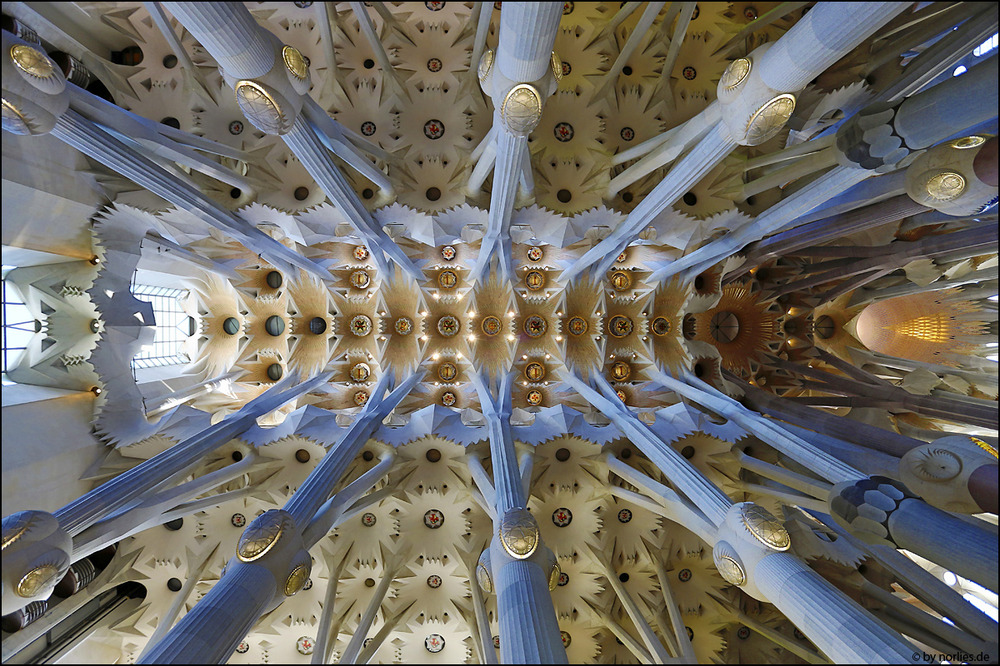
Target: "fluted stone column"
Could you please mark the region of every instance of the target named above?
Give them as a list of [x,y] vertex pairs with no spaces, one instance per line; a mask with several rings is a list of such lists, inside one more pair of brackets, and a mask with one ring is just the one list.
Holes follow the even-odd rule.
[[760,560],[752,574],[759,590],[772,603],[827,656],[835,663],[913,663],[914,648],[901,640],[897,634],[795,557],[786,553],[774,553]]
[[[387,396],[382,397],[393,373],[385,372],[380,379],[361,413],[281,509],[267,511],[252,522],[245,530],[237,546],[236,554],[226,565],[226,573],[209,593],[160,642],[146,653],[140,663],[222,663],[231,656],[233,650],[262,615],[279,606],[285,599],[298,593],[311,573],[311,560],[308,550],[322,535],[308,530],[315,520],[322,519],[322,508],[348,465],[387,415],[422,377],[422,373],[415,373]],[[219,605],[234,595],[246,595],[246,603],[225,613],[215,612]],[[202,644],[206,636],[214,636],[215,642],[209,648]],[[252,580],[255,589],[242,592],[238,590]]]
[[145,653],[137,663],[155,664],[160,663],[223,663],[230,658],[238,645],[262,615],[268,610],[279,582],[270,568],[261,564],[241,563],[243,565],[225,571],[221,579],[181,620],[164,638]]
[[[289,389],[292,378],[280,383],[219,423],[163,452],[110,480],[51,514],[38,511],[22,511],[3,518],[4,539],[13,538],[4,552],[2,569],[3,581],[3,614],[13,612],[33,601],[47,598],[55,584],[61,579],[74,557],[72,538],[104,518],[163,483],[196,465],[204,456],[237,436],[253,423],[256,418],[309,391],[328,380],[328,373]],[[120,526],[124,531],[129,525],[129,521],[123,521]],[[102,538],[112,538],[107,533]]]
[[489,429],[496,504],[495,536],[491,544],[483,553],[477,566],[477,577],[485,592],[496,591],[502,663],[566,663],[566,657],[550,592],[558,579],[559,569],[555,556],[543,543],[537,522],[527,509],[527,497],[521,481],[510,423],[512,372],[501,378],[498,397],[494,398],[485,380],[476,372],[472,376]]
[[[689,187],[680,187],[691,173],[697,173],[694,183],[716,165],[738,145],[759,145],[778,132],[791,115],[795,105],[795,94],[822,72],[907,7],[907,2],[889,3],[819,3],[774,44],[766,44],[731,64],[721,78],[718,91],[722,120],[690,153],[698,156],[676,164],[662,181],[637,207],[620,227],[567,269],[562,276],[564,280],[572,279],[591,266],[597,264],[597,272],[606,271],[614,257],[660,213],[675,202]],[[710,244],[713,249],[697,255],[685,266],[653,276],[652,280],[661,280],[700,262],[718,245]],[[721,251],[720,257],[732,254],[738,247]],[[859,181],[854,179],[840,185],[845,188]],[[808,211],[814,204],[797,213]]]
[[[562,75],[552,51],[563,9],[557,3],[509,2],[502,13],[497,52],[486,51],[479,64],[479,78],[483,91],[494,100],[494,116],[495,142],[489,146],[495,150],[495,164],[487,230],[482,242],[478,258],[469,277],[476,282],[483,277],[494,253],[498,256],[501,277],[506,281],[513,278],[513,260],[510,254],[510,227],[518,184],[529,161],[527,143],[528,136],[540,120],[545,99],[555,92],[557,81]],[[480,178],[488,166],[474,170],[470,186]]]
[[294,266],[330,280],[330,273],[296,252],[284,246],[206,197],[188,180],[167,170],[148,157],[102,129],[72,108],[73,100],[86,99],[90,94],[67,82],[58,67],[39,49],[3,31],[3,96],[13,112],[5,116],[3,130],[24,135],[39,135],[48,133],[182,209],[189,211],[213,227],[235,238],[249,249],[289,273]]
[[549,68],[552,48],[564,7],[556,2],[507,2],[501,14],[496,65],[505,78],[513,82],[533,82],[543,78]]
[[[336,165],[313,125],[306,119],[305,115],[322,113],[308,97],[310,72],[301,54],[258,25],[246,7],[238,3],[169,2],[164,4],[218,62],[227,83],[236,89],[237,100],[249,122],[263,132],[281,136],[306,169],[341,211],[376,256],[383,251],[406,272],[416,279],[423,280],[422,272],[382,229],[367,210]],[[344,161],[356,164],[358,156],[343,143],[331,142],[330,147],[342,149]],[[381,270],[391,275],[382,257],[376,257]]]

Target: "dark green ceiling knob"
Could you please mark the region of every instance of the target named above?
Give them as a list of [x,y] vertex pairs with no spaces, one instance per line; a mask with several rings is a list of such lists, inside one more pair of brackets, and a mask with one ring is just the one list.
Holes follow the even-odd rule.
[[266,276],[266,282],[269,287],[273,289],[278,289],[282,284],[283,280],[282,276],[279,272],[275,271],[270,271]]
[[273,381],[277,381],[282,378],[283,372],[282,366],[278,363],[274,363],[269,365],[266,372],[269,379]]
[[240,327],[238,320],[234,317],[229,317],[224,320],[223,325],[223,330],[226,334],[231,336],[235,335],[240,331]]
[[327,328],[327,321],[321,317],[313,317],[309,323],[309,329],[312,334],[319,335],[325,332]]
[[273,315],[268,317],[265,323],[265,329],[270,336],[279,336],[285,330],[285,321],[279,316]]

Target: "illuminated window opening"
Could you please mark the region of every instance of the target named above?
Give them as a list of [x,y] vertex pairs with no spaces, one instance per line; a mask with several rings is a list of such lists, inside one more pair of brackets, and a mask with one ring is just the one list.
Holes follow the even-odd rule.
[[132,293],[137,299],[152,303],[156,325],[154,343],[143,347],[132,359],[132,368],[137,369],[189,363],[190,359],[183,349],[184,343],[195,331],[195,322],[183,309],[182,302],[189,294],[188,290],[147,285],[133,284]]

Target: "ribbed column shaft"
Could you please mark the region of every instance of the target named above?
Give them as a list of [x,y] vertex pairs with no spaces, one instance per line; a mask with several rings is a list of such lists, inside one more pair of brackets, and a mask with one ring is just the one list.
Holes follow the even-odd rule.
[[552,51],[564,5],[557,2],[509,2],[501,13],[496,65],[503,76],[514,82],[531,82],[542,78],[550,65]]
[[955,133],[961,132],[997,116],[998,92],[996,83],[998,75],[998,58],[995,53],[990,59],[973,67],[963,75],[949,78],[936,86],[906,99],[899,108],[894,123],[897,132],[911,149],[926,148]]
[[164,2],[164,6],[212,55],[227,74],[240,79],[250,79],[262,76],[271,70],[274,64],[274,51],[265,31],[259,26],[243,3],[231,2]]
[[101,131],[91,122],[70,108],[58,120],[51,134],[90,157],[178,207],[195,215],[213,227],[235,238],[253,252],[260,253],[272,264],[287,269],[296,266],[328,280],[329,272],[250,225],[205,196],[191,184],[170,173],[116,139]]
[[[612,262],[624,248],[658,215],[675,202],[737,146],[723,125],[718,124],[683,158],[677,162],[667,175],[636,207],[621,225],[569,267],[563,274],[563,280],[570,280],[591,266],[605,260]],[[597,272],[601,272],[600,265]]]
[[699,272],[738,251],[749,242],[757,240],[768,234],[779,230],[816,206],[874,174],[867,170],[838,166],[776,204],[752,221],[736,231],[709,243],[652,274],[650,280],[661,281],[686,270],[693,273]]
[[[206,454],[224,444],[245,430],[259,416],[311,390],[327,379],[328,375],[323,375],[284,392],[275,392],[275,387],[233,415],[114,478],[53,513],[63,528],[73,537],[129,501],[136,498],[190,465],[196,463]],[[279,383],[276,388],[287,386]]]
[[875,227],[930,210],[926,207],[913,201],[909,196],[899,195],[883,201],[851,211],[806,224],[778,233],[755,244],[748,254],[747,266],[757,265],[769,259],[793,253],[803,248],[824,243],[866,229]]
[[650,369],[650,379],[684,397],[729,419],[786,455],[833,483],[866,477],[862,473],[812,445],[808,442],[775,425],[761,415],[746,408],[731,398],[691,375],[686,376],[683,380],[672,377],[661,371]]
[[904,642],[901,637],[791,554],[775,553],[764,557],[749,574],[760,591],[772,603],[828,657],[835,663],[912,663],[913,647]]
[[760,64],[760,75],[763,82],[775,90],[786,92],[800,91],[813,79],[848,53],[887,22],[910,6],[910,2],[819,2],[763,55]]
[[237,567],[233,567],[167,634],[161,641],[150,649],[137,663],[150,664],[164,663],[187,664],[202,663],[223,664],[231,657],[239,643],[253,627],[264,612],[271,600],[277,584],[273,575],[266,567],[249,563],[243,563]]
[[[517,188],[521,173],[521,166],[527,152],[527,137],[515,136],[502,127],[497,135],[496,158],[489,212],[489,224],[490,236],[496,233],[494,249],[500,258],[501,274],[505,276],[512,276],[512,260],[509,243],[509,231],[514,207]],[[488,256],[480,256],[477,262],[477,268],[484,267],[489,258],[489,250],[483,244]],[[480,269],[476,275],[483,274]]]
[[996,593],[998,588],[998,570],[996,565],[998,556],[998,543],[996,534],[991,534],[928,504],[922,500],[906,499],[890,515],[888,525],[891,539],[900,547],[918,554],[965,578],[971,579]]
[[363,205],[359,197],[335,163],[332,156],[317,136],[315,129],[309,125],[303,114],[299,114],[290,131],[283,136],[285,143],[317,183],[343,213],[353,227],[362,237],[373,253],[380,249],[415,279],[424,280],[423,274],[403,251],[382,229]]
[[388,396],[380,398],[390,373],[386,373],[373,391],[366,408],[324,457],[285,505],[284,509],[290,513],[300,527],[305,528],[330,496],[347,467],[367,441],[372,432],[417,382],[422,377],[422,373],[412,374]]
[[[722,523],[732,501],[678,452],[665,443],[620,402],[614,402],[572,373],[564,373],[563,380],[614,423],[667,477],[716,526]],[[603,383],[605,389],[610,388],[606,381],[598,375],[595,380]]]
[[537,563],[528,561],[507,561],[494,572],[494,584],[497,595],[497,610],[499,623],[500,649],[500,662],[506,664],[542,664],[567,663],[566,653],[561,641],[559,628],[547,581],[547,575]]

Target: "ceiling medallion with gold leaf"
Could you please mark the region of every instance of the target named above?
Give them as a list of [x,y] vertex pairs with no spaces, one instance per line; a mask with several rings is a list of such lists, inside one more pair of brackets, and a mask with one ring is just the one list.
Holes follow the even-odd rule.
[[498,335],[502,330],[502,322],[498,317],[491,315],[484,318],[481,325],[481,329],[486,336],[492,337]]
[[360,390],[354,393],[353,400],[356,406],[363,406],[368,400],[369,396],[366,391]]
[[574,336],[580,336],[586,333],[589,327],[587,322],[584,318],[577,316],[570,318],[567,324],[567,329],[570,334]]
[[369,378],[371,373],[369,364],[363,362],[359,362],[352,367],[350,373],[351,378],[356,382],[364,382]]
[[617,361],[611,365],[610,374],[614,381],[621,382],[628,380],[631,375],[631,367],[628,363],[621,361]]
[[353,287],[359,289],[365,289],[370,285],[371,279],[368,273],[362,270],[351,272],[350,281]]
[[544,253],[541,247],[537,246],[531,246],[526,253],[527,258],[532,262],[536,262],[540,261],[544,257]]
[[355,336],[362,337],[369,335],[371,333],[373,325],[371,319],[367,316],[362,314],[358,314],[351,319],[350,326],[350,330]]
[[438,367],[437,373],[440,380],[446,382],[453,382],[457,376],[457,368],[452,362],[443,362]]
[[608,330],[611,335],[616,338],[623,338],[629,335],[633,332],[634,328],[633,322],[627,317],[623,315],[616,315],[611,318],[608,326]]
[[459,320],[455,317],[451,315],[444,315],[437,321],[437,331],[444,337],[453,337],[459,332],[460,326]]
[[529,405],[534,406],[540,405],[543,399],[543,395],[540,391],[533,389],[526,394],[526,401]]
[[296,78],[303,81],[308,76],[308,66],[302,54],[298,50],[293,47],[287,45],[282,48],[282,55],[284,63],[289,72]]
[[777,551],[787,551],[790,547],[790,537],[783,525],[774,515],[759,505],[748,503],[742,506],[740,510],[740,517],[745,527],[752,536],[761,543],[770,548]]
[[443,289],[449,290],[455,288],[458,282],[457,274],[453,271],[449,270],[444,270],[439,273],[438,278],[438,285]]
[[612,275],[610,281],[616,290],[621,291],[629,289],[632,284],[632,279],[628,272],[624,271],[615,271]]
[[451,391],[446,391],[441,394],[441,404],[447,407],[453,407],[457,402],[457,397],[455,393]]
[[413,326],[412,320],[406,317],[399,317],[394,324],[394,329],[398,334],[406,336],[412,332]]
[[670,321],[666,318],[661,316],[654,319],[652,323],[651,329],[654,334],[661,337],[669,334],[672,328]]
[[526,287],[533,292],[543,288],[546,282],[544,272],[533,270],[527,273],[524,278]]
[[531,362],[524,368],[524,375],[529,382],[538,382],[544,379],[546,373],[544,364],[538,362]]
[[547,329],[547,323],[545,319],[539,315],[531,315],[525,319],[523,326],[524,333],[532,338],[537,338],[543,335]]
[[353,248],[352,253],[355,260],[360,261],[365,261],[370,255],[369,250],[364,246],[357,246]]

